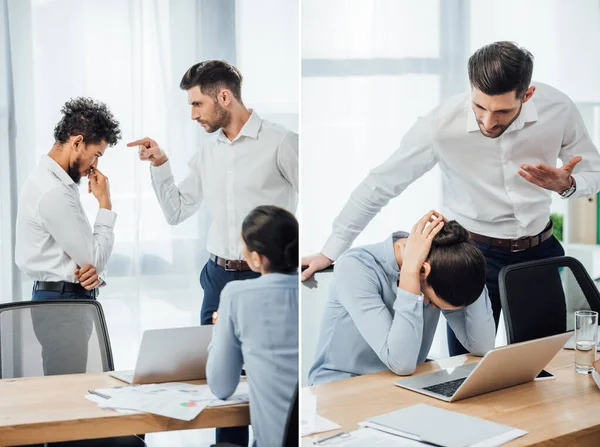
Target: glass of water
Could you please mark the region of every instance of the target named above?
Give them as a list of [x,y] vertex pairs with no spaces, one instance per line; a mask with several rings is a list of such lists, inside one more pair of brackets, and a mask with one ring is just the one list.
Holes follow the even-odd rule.
[[590,374],[593,370],[593,363],[596,359],[596,351],[598,320],[598,313],[594,311],[575,311],[575,368],[576,372],[584,374]]

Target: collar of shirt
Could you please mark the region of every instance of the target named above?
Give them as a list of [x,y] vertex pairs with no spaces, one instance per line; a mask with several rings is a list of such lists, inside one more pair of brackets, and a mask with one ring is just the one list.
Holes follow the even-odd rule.
[[[538,111],[532,98],[523,104],[522,109],[519,115],[506,131],[506,133],[522,129],[526,123],[535,122],[538,120]],[[470,94],[468,95],[466,107],[467,118],[466,129],[467,133],[480,131],[475,115],[472,109],[471,103],[472,103]]]
[[258,139],[258,135],[262,122],[262,120],[257,113],[251,110],[251,114],[248,120],[244,125],[236,137],[231,141],[227,137],[224,133],[222,128],[218,130],[218,135],[217,139],[228,144],[232,144],[242,137],[247,137],[255,139]]
[[394,233],[383,242],[383,265],[386,271],[391,274],[397,276],[399,275],[400,271],[395,254],[394,247],[394,243],[399,239],[408,237],[409,233],[401,231]]
[[49,155],[44,155],[40,163],[43,166],[47,168],[55,174],[66,186],[70,186],[76,184],[72,179],[62,167],[53,159]]

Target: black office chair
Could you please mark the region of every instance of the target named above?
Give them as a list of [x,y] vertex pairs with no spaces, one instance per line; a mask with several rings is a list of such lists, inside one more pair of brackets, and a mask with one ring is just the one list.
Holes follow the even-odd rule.
[[[0,379],[81,373],[98,373],[114,370],[112,352],[105,319],[100,303],[94,300],[42,300],[10,303],[0,305]],[[138,436],[119,437],[45,444],[54,447],[138,447],[145,446],[145,442]]]
[[286,429],[284,437],[284,447],[294,447],[298,446],[299,438],[299,412],[298,408],[299,404],[299,393],[298,386],[297,384],[294,394],[288,415],[286,426]]
[[[506,329],[508,344],[516,343],[562,333],[572,329],[572,323],[569,319],[570,313],[575,310],[588,309],[600,312],[600,294],[593,281],[581,263],[573,258],[565,256],[521,263],[505,267],[499,273],[499,291]],[[570,270],[578,286],[581,297],[576,297],[572,290],[565,294],[565,280]]]

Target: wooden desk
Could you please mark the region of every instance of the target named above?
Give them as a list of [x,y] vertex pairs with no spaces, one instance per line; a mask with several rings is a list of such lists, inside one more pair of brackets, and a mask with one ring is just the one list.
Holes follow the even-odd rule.
[[[247,404],[242,404],[220,407],[208,407],[195,419],[188,422],[151,414],[124,415],[112,410],[104,410],[84,397],[89,389],[104,388],[123,385],[123,383],[105,374],[78,374],[70,375],[0,380],[0,446],[10,446],[46,442],[98,438],[166,431],[218,427],[240,426],[249,424],[249,409]],[[191,381],[195,384],[204,384],[206,381]]]
[[[312,391],[318,398],[318,413],[342,426],[343,432],[358,429],[357,423],[371,417],[393,411],[406,406],[422,403],[486,419],[528,431],[527,435],[508,444],[510,446],[600,446],[600,392],[591,375],[578,374],[573,370],[574,351],[561,350],[546,369],[556,376],[555,380],[532,382],[452,403],[446,402],[397,387],[393,384],[401,378],[388,371],[338,381],[312,387]],[[479,360],[470,356],[458,356],[436,362],[430,362],[418,365],[416,375]],[[337,433],[333,431],[303,438],[303,446],[313,445],[310,438],[318,438]],[[431,421],[433,427],[436,421]]]

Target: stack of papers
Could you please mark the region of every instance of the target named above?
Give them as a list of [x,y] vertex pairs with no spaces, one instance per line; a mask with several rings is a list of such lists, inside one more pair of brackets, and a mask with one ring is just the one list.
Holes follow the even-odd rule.
[[173,383],[138,385],[130,385],[126,386],[93,390],[85,397],[102,407],[127,413],[136,412],[145,412],[187,421],[191,421],[196,417],[208,406],[218,406],[245,403],[249,401],[248,382],[241,382],[232,397],[226,400],[219,400],[212,393],[207,385],[194,385],[183,383]]
[[[361,423],[361,427],[366,427],[419,442],[446,447],[494,447],[502,445],[526,434],[528,432],[516,428],[455,412],[423,404],[419,404],[369,419]],[[431,430],[434,423],[435,430]]]
[[496,447],[511,441],[526,434],[527,432],[508,426],[423,404],[419,404],[369,419],[361,423],[362,428],[348,433],[344,432],[329,436],[325,436],[314,442],[315,445],[326,446],[385,446],[419,447],[425,445],[433,445],[443,447]]

